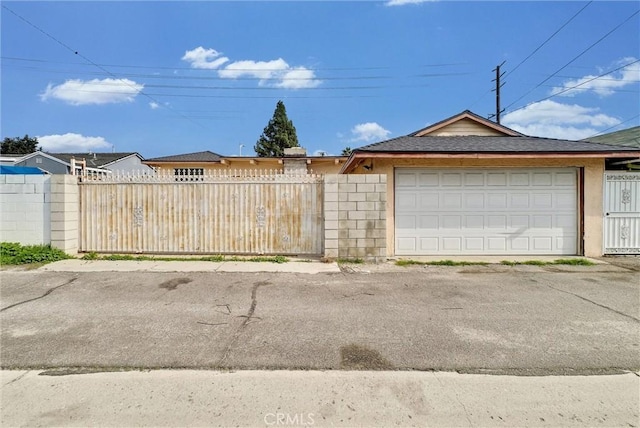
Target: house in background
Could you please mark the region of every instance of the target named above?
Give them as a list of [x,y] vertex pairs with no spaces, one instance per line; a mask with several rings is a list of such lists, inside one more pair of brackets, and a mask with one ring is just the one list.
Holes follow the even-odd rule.
[[52,174],[72,174],[72,159],[74,159],[76,164],[76,169],[81,169],[81,163],[86,161],[86,169],[89,174],[106,174],[117,171],[122,172],[137,172],[150,173],[154,170],[141,162],[145,159],[136,152],[114,153],[48,153],[40,151],[36,151],[23,157],[14,164],[17,166],[23,166],[36,167]]
[[238,172],[242,171],[289,172],[300,172],[317,174],[321,175],[325,174],[338,173],[346,160],[347,156],[307,156],[305,148],[296,147],[289,149],[285,149],[285,157],[253,157],[225,156],[209,151],[205,151],[147,159],[142,162],[161,174],[173,174],[183,180],[191,180],[208,173],[215,171],[221,171]]
[[468,110],[408,135],[361,147],[354,151],[341,169],[343,174],[387,174],[386,227],[387,256],[458,255],[573,255],[601,256],[603,252],[603,184],[606,162],[624,161],[640,157],[640,148],[602,144],[591,142],[529,137],[481,117]]
[[[640,126],[601,135],[583,140],[597,143],[620,146],[628,146],[640,149]],[[616,159],[607,160],[607,170],[640,170],[640,158],[639,158],[620,161]]]

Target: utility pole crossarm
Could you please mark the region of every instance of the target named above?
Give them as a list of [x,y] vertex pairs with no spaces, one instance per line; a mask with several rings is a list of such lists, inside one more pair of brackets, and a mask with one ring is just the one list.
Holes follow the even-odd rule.
[[496,111],[495,116],[497,124],[500,124],[501,114],[504,110],[501,109],[500,100],[500,90],[504,83],[503,81],[501,84],[501,78],[506,73],[502,72],[501,74],[501,68],[505,63],[507,61],[503,61],[499,66],[498,64],[494,70],[496,74],[495,79],[491,80],[496,82],[496,86],[495,90],[496,94]]

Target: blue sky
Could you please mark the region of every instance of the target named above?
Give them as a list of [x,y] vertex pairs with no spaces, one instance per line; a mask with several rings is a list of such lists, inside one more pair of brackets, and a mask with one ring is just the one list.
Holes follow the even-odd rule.
[[640,125],[640,7],[638,2],[501,2],[393,0],[389,1],[125,2],[1,2],[1,137],[37,136],[46,151],[135,151],[147,158],[206,150],[226,155],[245,155],[254,155],[253,146],[272,115],[277,101],[283,99],[302,146],[312,153],[340,154],[344,147],[357,147],[412,132],[468,109],[484,117],[495,112],[494,71],[503,62],[502,123],[531,136],[576,139]]

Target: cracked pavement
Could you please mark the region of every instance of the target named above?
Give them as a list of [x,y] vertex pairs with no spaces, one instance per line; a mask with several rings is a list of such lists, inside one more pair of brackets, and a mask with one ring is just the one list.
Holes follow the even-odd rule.
[[[519,374],[529,375],[621,373],[640,369],[640,272],[619,267],[573,267],[561,270],[538,267],[443,267],[429,266],[382,272],[303,275],[291,273],[117,272],[70,273],[35,271],[3,271],[0,289],[2,364],[3,369],[58,368],[91,368],[96,371],[119,368],[339,369],[343,367],[456,371],[466,373]],[[342,360],[348,353],[349,365]]]

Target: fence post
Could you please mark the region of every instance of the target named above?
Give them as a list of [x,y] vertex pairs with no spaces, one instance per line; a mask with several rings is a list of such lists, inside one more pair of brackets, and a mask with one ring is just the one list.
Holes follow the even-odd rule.
[[77,176],[69,175],[52,175],[51,180],[51,246],[62,250],[69,254],[73,255],[77,254],[79,248],[78,244],[79,240],[79,188]]

